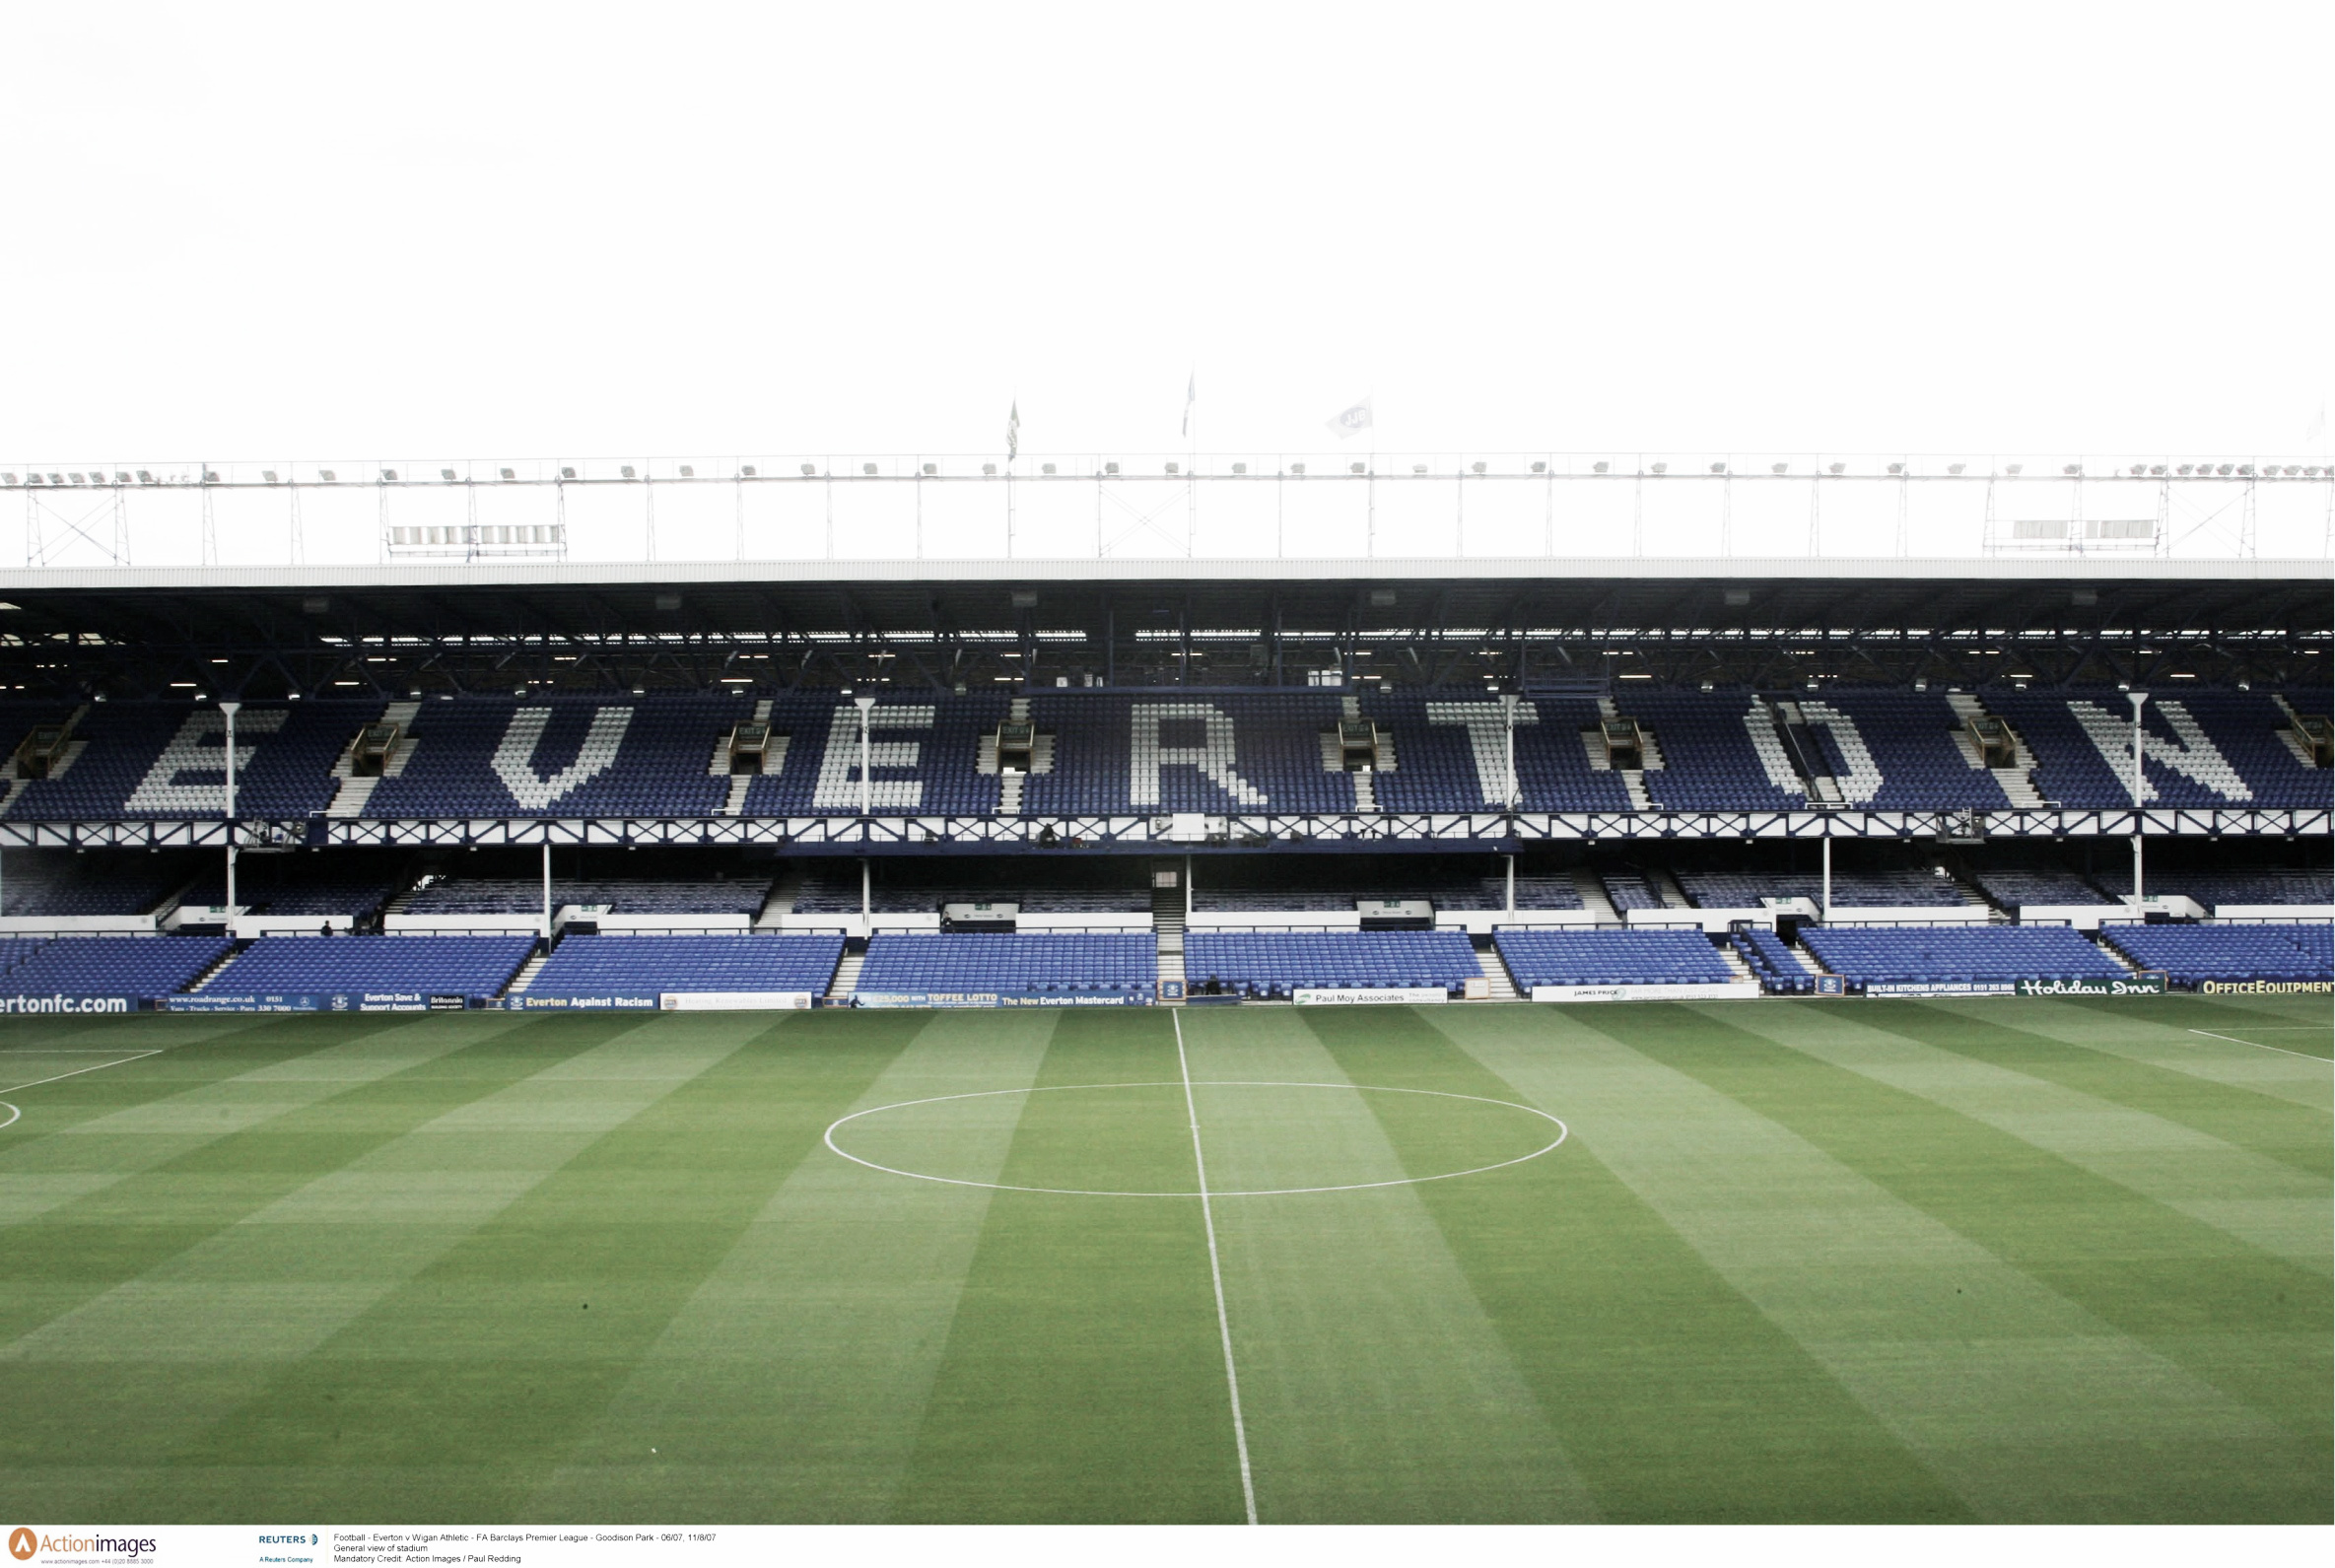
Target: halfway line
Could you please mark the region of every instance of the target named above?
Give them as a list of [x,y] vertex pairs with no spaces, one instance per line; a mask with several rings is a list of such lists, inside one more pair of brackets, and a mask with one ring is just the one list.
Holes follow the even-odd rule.
[[2331,1058],[2310,1054],[2298,1052],[2202,1030],[2190,1029],[2189,1033],[2306,1059],[2328,1062]]
[[1196,1107],[1178,1010],[1171,1012],[1178,1052],[1180,1072],[1187,1105],[1202,1206],[1230,1399],[1247,1523],[1253,1527],[1259,1523],[1248,1447],[1216,1240]]

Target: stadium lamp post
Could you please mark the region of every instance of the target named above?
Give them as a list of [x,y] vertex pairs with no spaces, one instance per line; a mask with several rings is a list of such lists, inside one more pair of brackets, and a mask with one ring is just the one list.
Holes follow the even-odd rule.
[[[860,813],[863,842],[872,808],[871,768],[871,711],[874,701],[873,695],[859,695],[854,699],[859,715],[860,742]],[[863,939],[871,935],[871,868],[869,858],[863,853],[860,859],[862,876],[862,916],[860,935]]]
[[1828,925],[1831,917],[1832,862],[1830,825],[1827,821],[1825,834],[1820,840],[1821,871],[1820,894],[1820,922]]
[[2133,726],[2131,791],[2134,810],[2133,854],[2133,900],[2137,910],[2144,897],[2144,850],[2142,810],[2145,783],[2143,765],[2144,746],[2142,715],[2147,696],[2146,691],[2131,691],[2128,695],[2133,711]]
[[236,764],[235,719],[241,704],[235,701],[222,701],[219,705],[225,719],[224,816],[226,821],[225,881],[229,934],[234,934],[237,912],[237,897]]

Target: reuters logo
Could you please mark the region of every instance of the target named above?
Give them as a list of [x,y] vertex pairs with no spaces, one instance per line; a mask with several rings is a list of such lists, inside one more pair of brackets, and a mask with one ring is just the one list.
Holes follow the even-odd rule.
[[9,1540],[9,1549],[12,1556],[20,1561],[31,1559],[37,1549],[37,1538],[32,1530],[20,1527],[11,1534]]

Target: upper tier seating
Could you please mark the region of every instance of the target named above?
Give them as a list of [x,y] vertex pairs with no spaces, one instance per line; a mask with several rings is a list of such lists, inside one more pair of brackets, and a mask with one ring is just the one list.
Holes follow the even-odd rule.
[[204,989],[227,995],[276,994],[394,993],[490,997],[501,993],[534,949],[531,937],[353,936],[262,937],[229,963]]
[[1953,738],[1963,725],[1941,693],[1834,688],[1797,702],[1824,764],[1830,767],[1846,803],[1881,810],[1963,808],[2005,809],[2010,803],[1998,779],[1969,760]]
[[1504,930],[1495,933],[1494,942],[1518,989],[1528,993],[1537,986],[1717,984],[1738,979],[1705,935],[1698,931],[1670,929]]
[[1792,777],[1792,768],[1761,703],[1747,692],[1647,691],[1632,691],[1619,700],[1621,711],[1651,732],[1666,766],[1644,774],[1646,792],[1657,806],[1674,810],[1806,807],[1806,794],[1778,787],[1777,776]]
[[[1360,699],[1361,713],[1394,735],[1395,769],[1374,775],[1375,800],[1384,811],[1477,811],[1502,807],[1507,802],[1507,724],[1499,697],[1454,690],[1442,692],[1379,692]],[[1593,698],[1540,698],[1520,701],[1514,736],[1519,808],[1526,811],[1628,811],[1627,789],[1619,773],[1592,770],[1580,732],[1599,723],[1599,707]]]
[[[1834,908],[1957,908],[1962,902],[1953,880],[1928,871],[1903,870],[1877,872],[1834,872],[1831,895]],[[1742,875],[1684,871],[1677,874],[1682,887],[1697,907],[1717,909],[1753,909],[1764,898],[1820,900],[1823,878],[1815,872]]]
[[1304,812],[1340,814],[1354,809],[1353,782],[1342,772],[1326,771],[1320,734],[1336,727],[1342,709],[1337,695],[1313,692],[1127,694],[1070,690],[1032,694],[1029,712],[1039,733],[1054,735],[1052,771],[1030,775],[1023,785],[1024,815]]
[[[2158,692],[2144,705],[2144,803],[2191,807],[2236,806],[2325,808],[2335,803],[2335,771],[2305,767],[2276,734],[2290,722],[2269,693],[2209,690]],[[2045,798],[2076,808],[2128,806],[2131,802],[2131,710],[2125,693],[2107,688],[2054,693],[1992,689],[1983,694],[1989,710],[2011,720],[2036,756],[2036,785]]]
[[[1502,702],[1477,689],[1378,691],[1348,697],[1312,689],[1142,691],[1041,689],[1026,698],[1048,767],[1020,781],[1023,816],[1349,814],[1366,798],[1384,812],[1484,812],[1506,802],[1508,730]],[[387,775],[367,784],[362,811],[369,818],[705,817],[724,813],[733,799],[724,741],[758,707],[750,695],[437,697],[417,704]],[[209,703],[91,703],[73,732],[79,748],[61,775],[21,784],[5,806],[11,819],[214,818],[224,811],[224,716]],[[2004,808],[2003,788],[1957,746],[1955,716],[1942,694],[1847,688],[1790,697],[1807,720],[1811,766],[1832,769],[1847,804],[1885,809]],[[2175,804],[2326,807],[2335,796],[2335,771],[2306,767],[2277,733],[2289,720],[2268,692],[2184,690],[2159,694],[2148,704],[2152,798]],[[1751,693],[1628,688],[1614,701],[1651,732],[1665,765],[1643,776],[1653,805],[1670,810],[1805,809],[1810,799],[1765,703]],[[870,711],[868,808],[879,815],[987,815],[1000,809],[1002,777],[978,771],[982,740],[1009,712],[1007,696],[885,690]],[[239,812],[263,819],[320,815],[341,788],[333,768],[361,726],[383,714],[381,701],[251,702],[238,716]],[[747,816],[857,815],[861,808],[859,715],[852,698],[827,690],[765,699],[776,743],[734,799]],[[2126,804],[2130,716],[2121,694],[1998,690],[1984,696],[2027,740],[2043,794],[2081,808]],[[1599,706],[1589,698],[1542,697],[1519,702],[1514,736],[1518,798],[1525,811],[1627,811],[1624,777],[1589,765]],[[1349,702],[1392,738],[1392,768],[1373,773],[1366,796],[1324,746]]]
[[1945,927],[1802,927],[1801,942],[1830,971],[1858,984],[2001,983],[2023,980],[2119,979],[2128,973],[2083,935],[2066,926],[1980,925]]
[[1482,973],[1467,935],[1454,931],[1372,931],[1368,932],[1194,932],[1186,936],[1185,965],[1188,987],[1193,994],[1283,995],[1300,989],[1436,989],[1455,993]]
[[16,961],[0,981],[0,991],[28,995],[52,994],[148,998],[172,994],[182,989],[227,952],[231,944],[225,936],[93,937],[70,936],[47,941]]
[[672,936],[576,936],[562,941],[526,986],[527,995],[566,996],[702,991],[825,993],[841,959],[844,938],[830,935]]
[[[12,819],[50,820],[217,817],[225,812],[225,716],[215,705],[158,702],[93,703],[73,733],[88,745],[60,777],[28,782],[7,810]],[[323,811],[337,787],[331,768],[357,729],[379,714],[380,704],[327,700],[245,706],[237,716],[237,811],[243,818],[303,817]]]
[[2143,969],[2163,971],[2171,983],[2191,986],[2207,981],[2237,982],[2302,982],[2335,980],[2335,932],[2325,925],[2240,924],[2207,925],[2176,923],[2103,923],[2101,936]]
[[[342,869],[329,857],[288,857],[245,855],[238,862],[237,902],[246,913],[276,916],[364,916],[379,908],[394,890],[394,880],[386,873]],[[223,908],[227,902],[224,872],[206,858],[206,870],[183,894],[180,905],[195,908]]]
[[1096,993],[1149,996],[1158,979],[1155,938],[1147,932],[1130,933],[942,934],[879,934],[871,938],[856,991],[871,993]]

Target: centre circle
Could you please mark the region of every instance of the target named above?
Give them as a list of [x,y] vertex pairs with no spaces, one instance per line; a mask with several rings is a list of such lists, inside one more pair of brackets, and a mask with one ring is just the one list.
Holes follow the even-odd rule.
[[[1526,1104],[1455,1092],[1344,1083],[1232,1080],[1168,1081],[1037,1086],[934,1096],[871,1107],[840,1118],[827,1127],[824,1142],[840,1158],[888,1175],[951,1186],[1076,1196],[1227,1198],[1343,1192],[1416,1185],[1483,1174],[1537,1159],[1557,1149],[1569,1133],[1562,1120]],[[1325,1094],[1346,1097],[1408,1097],[1391,1101],[1440,1146],[1463,1145],[1449,1169],[1386,1179],[1306,1181],[1271,1168],[1314,1159],[1330,1168],[1311,1173],[1325,1178],[1375,1173],[1337,1169],[1341,1151],[1349,1162],[1384,1164],[1384,1139],[1339,1137],[1350,1125],[1305,1113],[1308,1101]],[[1099,1179],[1075,1185],[983,1179],[963,1172],[975,1160],[998,1161],[998,1149],[1010,1140],[1022,1165],[1054,1158],[1095,1170]],[[1037,1127],[1024,1119],[1031,1100],[1053,1096],[1075,1097],[1046,1101],[1048,1115]],[[1114,1164],[1133,1168],[1133,1179],[1114,1183]],[[1204,1193],[1198,1173],[1206,1161]]]

